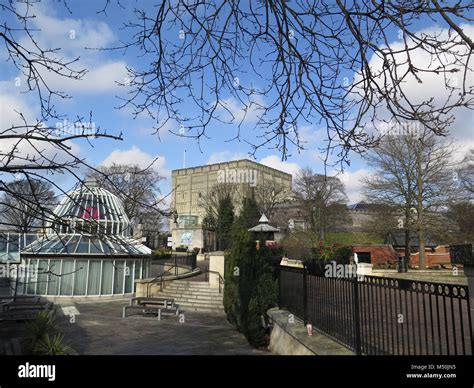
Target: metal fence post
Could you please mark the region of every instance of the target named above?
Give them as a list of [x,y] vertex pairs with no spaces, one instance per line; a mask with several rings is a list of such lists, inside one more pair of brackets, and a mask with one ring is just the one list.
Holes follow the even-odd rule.
[[361,340],[361,334],[360,315],[359,290],[357,274],[355,274],[353,282],[354,304],[354,312],[355,334],[355,338],[356,344],[355,342],[356,355],[362,355]]
[[307,299],[307,291],[308,293],[307,286],[307,271],[306,266],[304,266],[303,273],[303,311],[304,321],[305,327],[308,322]]
[[177,262],[177,255],[175,255],[174,265],[175,267],[175,275],[177,278],[178,273]]

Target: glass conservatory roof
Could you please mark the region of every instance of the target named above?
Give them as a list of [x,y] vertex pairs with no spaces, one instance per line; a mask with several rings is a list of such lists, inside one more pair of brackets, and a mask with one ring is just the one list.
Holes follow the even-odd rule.
[[30,244],[34,241],[39,238],[40,234],[38,233],[20,233],[14,232],[2,231],[0,234],[0,262],[16,261],[20,261],[20,253],[26,246]]
[[150,249],[139,242],[131,238],[122,236],[101,236],[99,239],[97,236],[76,234],[63,234],[53,235],[49,234],[39,238],[31,244],[22,250],[22,254],[31,255],[109,255],[113,256],[122,255],[130,256],[147,255],[151,253]]
[[65,195],[60,203],[53,212],[57,221],[51,224],[52,233],[74,233],[75,231],[113,235],[128,235],[130,230],[130,221],[124,210],[122,203],[119,198],[107,190],[97,186],[95,180],[88,180],[86,183]]
[[23,255],[70,255],[133,256],[150,255],[152,250],[130,237],[130,221],[124,210],[122,203],[119,198],[110,192],[97,186],[96,182],[89,179],[86,183],[66,194],[54,212],[55,221],[51,223],[48,232],[37,239],[20,251]]

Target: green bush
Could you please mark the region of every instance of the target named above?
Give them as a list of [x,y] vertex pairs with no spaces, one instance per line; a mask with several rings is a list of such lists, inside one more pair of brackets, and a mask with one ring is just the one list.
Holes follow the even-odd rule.
[[57,324],[52,311],[41,311],[37,313],[35,320],[26,324],[27,336],[25,346],[25,354],[46,355],[66,355],[74,352],[70,346],[64,343],[64,336],[59,332]]
[[57,325],[55,320],[49,311],[41,311],[36,314],[36,319],[26,324],[26,328],[28,335],[28,337],[32,344],[32,349],[38,341],[42,340],[45,336],[53,333],[57,331]]
[[34,349],[34,353],[38,355],[68,355],[72,353],[72,348],[68,345],[64,343],[64,335],[59,333],[58,333],[51,337],[48,333],[40,340],[36,344]]
[[169,252],[161,250],[157,249],[159,250],[155,250],[154,253],[153,258],[158,260],[162,260],[167,259],[171,257],[171,252]]
[[341,264],[345,265],[350,263],[350,258],[352,254],[352,248],[345,246],[340,246],[337,244],[327,245],[319,244],[319,246],[312,248],[312,253],[309,259],[303,260],[303,262],[308,270],[309,273],[320,276],[324,275],[326,265],[331,264],[334,260],[337,264]]

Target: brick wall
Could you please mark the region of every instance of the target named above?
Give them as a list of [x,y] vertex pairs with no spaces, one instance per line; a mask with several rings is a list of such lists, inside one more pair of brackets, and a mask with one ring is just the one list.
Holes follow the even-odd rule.
[[369,245],[356,245],[352,246],[353,253],[370,253],[371,259],[371,264],[384,264],[388,262],[396,264],[399,255],[391,245],[387,244],[373,244]]

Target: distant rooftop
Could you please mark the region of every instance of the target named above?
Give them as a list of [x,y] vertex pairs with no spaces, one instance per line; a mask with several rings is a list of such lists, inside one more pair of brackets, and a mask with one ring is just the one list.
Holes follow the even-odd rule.
[[238,160],[233,160],[229,161],[207,164],[196,166],[188,167],[177,169],[172,170],[172,172],[179,171],[187,170],[191,170],[204,167],[208,167],[222,165],[227,165],[233,163],[244,162],[248,162],[257,165],[261,167],[265,167],[269,169],[277,171],[290,177],[292,177],[292,174],[290,174],[281,170],[265,165],[249,159],[236,159]]
[[376,210],[374,209],[378,206],[377,204],[369,203],[368,203],[361,201],[361,202],[354,204],[349,205],[346,207],[350,210],[357,210],[361,211],[365,210],[367,211]]

